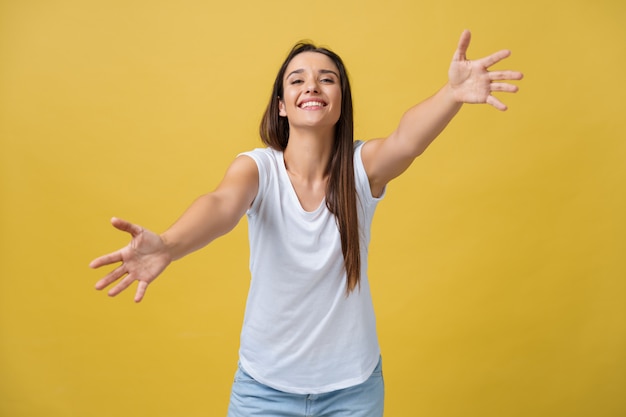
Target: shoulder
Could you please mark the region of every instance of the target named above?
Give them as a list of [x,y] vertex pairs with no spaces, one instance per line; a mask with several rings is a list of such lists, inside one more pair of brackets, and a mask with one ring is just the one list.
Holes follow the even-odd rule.
[[359,140],[354,142],[354,163],[355,175],[357,182],[361,188],[361,192],[368,198],[378,201],[385,195],[385,184],[378,186],[372,183],[368,166],[373,155],[376,151],[378,143],[378,140],[361,141]]
[[366,173],[373,196],[380,196],[383,194],[388,181],[387,181],[385,176],[381,174],[381,165],[385,166],[380,163],[383,153],[382,146],[386,140],[378,138],[380,139],[372,139],[361,143],[359,156],[361,165]]
[[265,148],[257,148],[250,151],[244,152],[239,154],[238,158],[242,156],[248,157],[254,161],[258,167],[260,171],[264,170],[276,164],[282,157],[282,152],[269,147]]
[[270,147],[265,147],[263,148],[256,148],[249,151],[243,152],[238,155],[239,156],[243,155],[248,156],[253,159],[260,158],[275,158],[281,154],[282,152],[274,149]]
[[246,153],[242,153],[235,158],[226,171],[223,182],[230,183],[249,183],[258,181],[259,173],[257,166],[254,159],[246,155]]
[[236,156],[238,160],[242,157],[253,160],[256,164],[260,175],[264,175],[262,174],[276,169],[278,162],[282,160],[282,152],[272,148],[257,148],[247,152],[243,152]]

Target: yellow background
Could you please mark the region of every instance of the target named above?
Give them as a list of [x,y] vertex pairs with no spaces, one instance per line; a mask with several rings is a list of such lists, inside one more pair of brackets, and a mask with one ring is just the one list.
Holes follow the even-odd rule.
[[352,77],[358,139],[389,134],[406,108],[430,95],[445,82],[448,64],[462,29],[473,30],[470,59],[509,47],[514,55],[499,67],[524,71],[518,95],[500,96],[511,108],[504,114],[486,106],[467,106],[446,131],[403,177],[392,183],[375,219],[370,269],[385,367],[388,416],[602,416],[626,416],[626,146],[624,69],[626,65],[626,3],[616,0],[494,2],[485,0],[291,1],[1,0],[0,13],[0,416],[225,416],[248,283],[246,220],[229,235],[173,266],[150,288],[145,301],[136,306],[131,291],[111,300],[92,286],[106,272],[87,269],[90,259],[123,246],[128,238],[107,224],[112,215],[123,217],[159,232],[168,227],[196,196],[213,188],[236,153],[260,146],[256,129],[279,65],[293,43],[305,37],[331,47],[344,58]]

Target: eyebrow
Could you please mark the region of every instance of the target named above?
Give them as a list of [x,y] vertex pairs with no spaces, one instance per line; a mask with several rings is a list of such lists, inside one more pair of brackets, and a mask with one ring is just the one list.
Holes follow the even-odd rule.
[[[335,75],[339,80],[340,78],[338,74],[335,71],[326,69],[323,69],[319,70],[320,75],[321,74],[331,74]],[[302,69],[298,69],[291,72],[285,77],[286,79],[295,74],[300,74],[304,72],[306,70]]]

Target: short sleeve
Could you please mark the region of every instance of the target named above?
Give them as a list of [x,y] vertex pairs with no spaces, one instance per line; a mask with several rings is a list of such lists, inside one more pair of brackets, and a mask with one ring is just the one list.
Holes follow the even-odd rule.
[[362,148],[365,142],[363,141],[356,141],[354,147],[354,162],[355,178],[357,193],[361,201],[368,205],[376,204],[382,200],[386,193],[386,186],[383,190],[380,197],[374,197],[372,194],[370,184],[363,163],[361,155]]

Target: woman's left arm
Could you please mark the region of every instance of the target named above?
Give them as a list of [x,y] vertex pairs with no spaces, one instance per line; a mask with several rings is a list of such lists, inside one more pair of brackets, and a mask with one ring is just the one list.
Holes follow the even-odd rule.
[[471,38],[470,32],[466,30],[462,34],[448,72],[449,82],[434,95],[408,110],[402,117],[396,130],[386,138],[371,140],[364,145],[362,152],[364,165],[369,179],[373,195],[377,196],[381,194],[386,184],[406,170],[417,156],[421,154],[443,130],[457,113],[464,103],[487,103],[502,111],[508,109],[501,101],[492,95],[493,92],[516,92],[518,87],[505,81],[522,79],[523,75],[517,71],[489,71],[489,67],[510,56],[510,51],[502,50],[484,58],[470,61],[465,57]]

